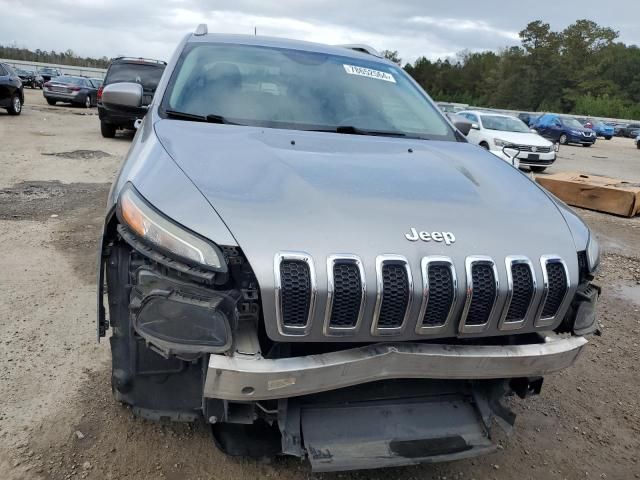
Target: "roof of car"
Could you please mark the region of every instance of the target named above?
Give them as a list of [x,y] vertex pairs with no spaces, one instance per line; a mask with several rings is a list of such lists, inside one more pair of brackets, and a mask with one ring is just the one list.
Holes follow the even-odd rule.
[[280,48],[305,51],[343,56],[390,64],[397,67],[397,65],[387,59],[378,57],[371,54],[343,46],[336,45],[334,46],[325,44],[282,38],[276,37],[233,34],[215,34],[197,35],[191,35],[188,40],[189,43],[223,43]]
[[506,116],[515,117],[515,115],[506,113],[492,112],[480,110],[464,110],[456,113],[459,113],[457,114],[465,113],[469,113],[478,115],[489,116]]

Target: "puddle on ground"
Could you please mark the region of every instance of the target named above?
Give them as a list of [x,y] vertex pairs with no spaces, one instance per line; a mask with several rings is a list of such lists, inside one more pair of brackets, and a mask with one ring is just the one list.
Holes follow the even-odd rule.
[[42,155],[49,156],[54,156],[63,158],[74,159],[83,159],[87,160],[92,159],[98,159],[112,156],[108,153],[100,150],[72,150],[74,151],[62,152],[58,152],[42,153]]
[[90,205],[103,208],[109,187],[109,183],[77,183],[65,184],[58,181],[29,181],[20,183],[8,188],[0,189],[0,219],[17,220],[35,220],[49,218],[52,214],[59,215],[67,211]]
[[631,285],[627,284],[619,284],[614,286],[615,290],[615,297],[623,298],[640,307],[640,284]]

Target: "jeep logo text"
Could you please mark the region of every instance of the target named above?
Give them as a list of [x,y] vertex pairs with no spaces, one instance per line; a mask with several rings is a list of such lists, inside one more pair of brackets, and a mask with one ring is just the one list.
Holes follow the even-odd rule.
[[406,239],[413,242],[420,240],[427,242],[433,241],[438,242],[443,242],[447,244],[445,245],[450,245],[455,242],[455,237],[453,233],[449,232],[430,232],[422,231],[418,232],[415,228],[411,227],[409,232],[405,234]]

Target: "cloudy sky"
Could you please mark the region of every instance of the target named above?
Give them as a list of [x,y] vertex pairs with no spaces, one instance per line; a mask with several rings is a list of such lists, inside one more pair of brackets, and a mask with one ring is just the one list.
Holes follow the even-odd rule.
[[72,50],[81,55],[110,57],[122,54],[167,59],[183,34],[192,31],[198,23],[208,22],[210,32],[241,33],[252,34],[255,26],[259,34],[294,38],[327,43],[367,43],[379,49],[398,50],[404,61],[412,61],[421,54],[431,58],[450,56],[464,49],[473,50],[498,49],[518,43],[518,33],[529,21],[540,19],[550,23],[554,29],[562,29],[579,18],[587,18],[620,31],[621,41],[640,45],[640,0],[615,0],[608,8],[602,0],[538,0],[526,3],[519,0],[464,0],[446,1],[418,0],[147,0],[0,0],[0,43],[49,50]]

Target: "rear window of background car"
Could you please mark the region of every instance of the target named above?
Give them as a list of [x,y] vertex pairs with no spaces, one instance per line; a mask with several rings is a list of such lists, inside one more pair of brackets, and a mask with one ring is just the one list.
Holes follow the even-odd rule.
[[136,63],[117,63],[111,65],[104,80],[104,85],[121,82],[131,82],[141,84],[145,90],[149,90],[153,91],[156,89],[164,70],[164,65],[134,64]]

